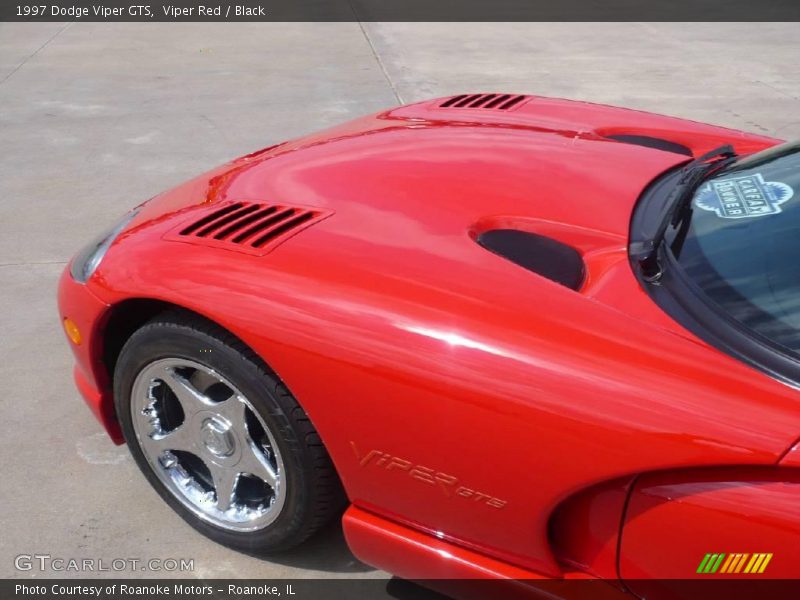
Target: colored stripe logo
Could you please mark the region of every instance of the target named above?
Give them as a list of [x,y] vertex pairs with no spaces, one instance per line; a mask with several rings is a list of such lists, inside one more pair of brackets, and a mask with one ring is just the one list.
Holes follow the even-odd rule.
[[696,571],[699,574],[762,574],[773,557],[773,553],[707,553],[701,561]]

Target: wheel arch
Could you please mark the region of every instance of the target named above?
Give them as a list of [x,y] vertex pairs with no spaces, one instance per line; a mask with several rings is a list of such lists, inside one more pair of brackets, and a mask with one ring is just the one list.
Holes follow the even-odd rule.
[[182,305],[167,301],[143,297],[137,297],[123,300],[108,307],[96,331],[96,353],[99,372],[105,386],[110,392],[105,400],[111,405],[107,408],[116,416],[116,410],[114,406],[113,389],[114,371],[123,347],[133,334],[148,322],[160,315],[172,313],[190,318],[202,320],[232,336],[258,359],[266,369],[279,378],[268,361],[249,344],[233,331],[224,325],[217,319]]
[[194,312],[172,303],[148,298],[130,298],[113,305],[107,310],[99,331],[99,357],[102,369],[109,384],[113,382],[113,373],[122,348],[132,334],[148,321],[160,314],[173,310]]
[[[103,411],[112,417],[115,425],[119,424],[113,393],[113,385],[114,371],[122,349],[127,341],[135,332],[152,319],[163,314],[172,313],[201,320],[225,332],[246,348],[254,357],[260,361],[262,366],[285,385],[294,395],[295,393],[273,366],[272,362],[243,337],[212,315],[202,313],[177,303],[148,297],[127,298],[109,306],[99,321],[94,334],[94,370],[99,383],[108,392],[103,395]],[[336,472],[346,489],[347,484],[336,467],[336,457],[328,450]],[[319,438],[326,450],[330,448],[326,443],[324,433],[314,424]],[[112,437],[116,443],[125,443],[120,431],[117,437],[112,431]],[[301,397],[296,400],[306,410]]]
[[[343,508],[347,501],[338,471],[309,418],[291,392],[287,394],[284,382],[262,355],[241,336],[218,320],[181,305],[149,298],[130,298],[109,306],[97,323],[95,343],[100,351],[98,359],[109,378],[111,388],[120,395],[116,398],[113,392],[104,397],[114,411],[114,418],[120,420],[126,438],[132,440],[134,435],[141,441],[130,445],[138,462],[134,446],[141,450],[142,437],[133,431],[126,415],[118,411],[127,411],[130,386],[141,371],[141,359],[145,364],[162,355],[152,353],[153,349],[136,345],[126,346],[131,338],[147,343],[137,332],[150,335],[149,342],[161,340],[173,323],[191,332],[214,338],[223,346],[231,349],[236,356],[243,356],[256,365],[256,377],[249,380],[252,389],[259,389],[269,375],[269,385],[264,385],[278,406],[281,397],[289,396],[291,402],[277,410],[286,417],[285,428],[290,429],[289,422],[301,429],[293,429],[294,440],[304,448],[311,465],[306,476],[315,482],[312,487],[315,492],[301,497],[312,497],[311,504],[306,505],[312,516],[301,529],[300,537],[288,543],[287,548],[303,541]],[[139,366],[129,369],[129,351],[138,352]],[[183,352],[191,353],[190,346],[179,348],[174,356],[184,356]],[[213,370],[215,365],[197,360]],[[273,379],[279,383],[279,390],[275,392]],[[250,550],[247,544],[235,548]],[[141,389],[138,394],[134,390],[134,397],[141,397]],[[294,517],[291,522],[292,526],[299,521]],[[278,429],[273,429],[271,435],[277,435]],[[237,381],[228,374],[229,382]],[[233,545],[231,541],[222,541],[227,545]],[[162,321],[167,327],[159,326]]]

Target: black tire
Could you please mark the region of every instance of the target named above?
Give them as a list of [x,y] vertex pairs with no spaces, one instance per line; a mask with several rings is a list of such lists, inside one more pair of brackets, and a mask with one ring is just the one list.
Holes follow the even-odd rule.
[[[240,340],[220,327],[195,315],[181,312],[169,312],[156,317],[137,330],[123,346],[114,371],[114,394],[116,411],[131,452],[142,472],[161,497],[191,526],[213,540],[231,548],[253,554],[261,554],[286,550],[304,541],[338,514],[345,504],[344,492],[329,456],[306,413],[279,378]],[[137,439],[131,414],[132,387],[138,373],[155,360],[168,357],[187,359],[214,369],[235,385],[246,397],[273,434],[283,458],[286,481],[286,498],[278,516],[265,528],[254,531],[232,531],[201,519],[184,505],[160,480],[145,457]]]

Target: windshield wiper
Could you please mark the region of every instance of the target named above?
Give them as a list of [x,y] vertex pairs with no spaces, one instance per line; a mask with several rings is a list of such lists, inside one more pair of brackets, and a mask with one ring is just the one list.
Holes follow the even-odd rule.
[[694,192],[708,176],[731,163],[737,156],[731,144],[727,144],[710,151],[685,165],[681,171],[681,175],[665,203],[665,212],[657,230],[650,239],[631,243],[631,254],[634,260],[639,264],[642,276],[649,281],[655,281],[660,277],[662,270],[658,260],[658,252],[668,227],[677,225],[685,216],[690,208]]

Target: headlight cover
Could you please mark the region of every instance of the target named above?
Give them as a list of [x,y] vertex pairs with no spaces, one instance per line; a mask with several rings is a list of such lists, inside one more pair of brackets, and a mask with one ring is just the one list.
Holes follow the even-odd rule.
[[113,228],[105,232],[83,248],[74,258],[71,264],[70,271],[72,277],[76,282],[85,283],[91,276],[99,265],[108,249],[113,242],[139,212],[141,207],[137,207],[125,215],[121,221],[116,224]]

